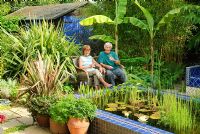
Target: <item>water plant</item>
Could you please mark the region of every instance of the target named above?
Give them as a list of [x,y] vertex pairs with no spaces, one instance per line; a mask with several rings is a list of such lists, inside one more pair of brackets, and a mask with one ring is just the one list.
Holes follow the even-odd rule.
[[186,132],[186,133],[191,131],[195,125],[195,118],[196,117],[192,116],[192,105],[191,101],[186,101],[180,100],[182,99],[175,96],[177,95],[169,94],[164,94],[162,99],[161,102],[161,122],[165,124],[165,125],[169,125],[170,128],[174,128],[175,130],[180,132],[182,131]]

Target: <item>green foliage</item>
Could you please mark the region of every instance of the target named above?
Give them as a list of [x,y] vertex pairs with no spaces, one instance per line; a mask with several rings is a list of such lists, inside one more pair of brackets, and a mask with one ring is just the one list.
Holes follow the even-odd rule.
[[11,7],[9,3],[7,2],[3,4],[0,4],[0,16],[4,16],[8,14],[11,10]]
[[11,11],[11,7],[9,3],[7,2],[3,4],[0,4],[0,26],[7,30],[7,31],[12,32],[17,32],[19,29],[19,25],[18,27],[19,22],[19,18],[17,17],[6,17],[7,14]]
[[133,66],[144,66],[148,64],[150,59],[147,57],[148,58],[142,57],[137,57],[133,58],[128,58],[119,60],[123,63],[121,64],[125,65],[126,67]]
[[67,101],[69,105],[66,105],[68,106],[64,108],[68,109],[68,112],[66,113],[68,116],[68,118],[72,118],[70,117],[74,118],[85,119],[90,119],[90,120],[94,119],[96,112],[97,108],[96,107],[91,101],[91,100],[83,98],[78,98],[80,99],[72,98],[74,99],[68,98],[70,99],[65,101]]
[[64,84],[62,89],[61,89],[63,92],[68,94],[73,93],[74,90],[73,86],[68,84]]
[[32,114],[33,115],[38,114],[45,115],[49,115],[49,109],[54,102],[55,104],[58,99],[59,98],[55,95],[53,96],[35,96],[28,100],[27,101],[27,105],[29,110]]
[[55,104],[50,108],[50,114],[51,118],[57,122],[63,123],[67,122],[68,119],[72,117],[72,118],[89,119],[91,120],[92,119],[95,117],[95,113],[97,108],[96,107],[90,100],[83,98],[76,98],[72,95],[68,95],[67,97],[62,99]]
[[[68,111],[69,110],[65,108],[68,107],[69,107],[71,103],[69,98],[73,97],[70,95],[69,95],[66,97],[68,98],[63,98],[56,103],[53,104],[50,108],[49,114],[50,114],[51,119],[52,119],[57,122],[59,123],[63,123],[63,124],[67,122],[68,114],[67,116]],[[67,99],[67,102],[66,100]]]
[[[70,75],[73,75],[64,68],[64,66],[68,63],[66,62],[70,60],[66,58],[66,60],[62,62],[60,62],[60,58],[59,55],[55,58],[57,59],[52,59],[52,57],[48,56],[47,56],[43,58],[39,53],[38,56],[38,60],[28,62],[26,70],[27,70],[27,75],[23,75],[26,87],[27,85],[28,87],[29,93],[31,96],[34,95],[48,95],[46,96],[53,94],[62,90],[63,83],[67,81],[68,80]],[[56,60],[55,62],[52,60]]]
[[101,40],[105,42],[112,42],[110,43],[115,44],[115,40],[110,36],[102,35],[93,35],[95,36],[90,36],[89,39],[93,40],[93,39],[97,40]]
[[143,81],[144,84],[145,82],[145,85],[150,86],[151,80],[150,72],[144,68],[142,67],[134,66],[130,66],[132,67],[127,68],[127,70],[129,73],[129,78],[131,78],[133,80],[138,80]]
[[101,15],[94,15],[96,16],[92,16],[80,21],[80,24],[84,26],[88,26],[92,25],[96,23],[101,23],[99,24],[103,23],[112,24],[114,23],[109,17]]
[[116,14],[115,19],[115,23],[120,24],[123,22],[124,17],[126,13],[127,0],[116,0],[116,2],[115,2],[117,6],[116,5],[115,14]]
[[0,79],[0,97],[3,98],[9,98],[13,100],[16,99],[18,90],[17,90],[19,86],[16,80],[8,79],[7,81],[3,79]]
[[46,55],[51,55],[53,59],[57,60],[57,55],[59,52],[59,58],[60,62],[67,60],[67,64],[64,66],[71,71],[68,72],[72,72],[75,70],[73,67],[69,58],[70,56],[78,54],[79,52],[78,46],[73,42],[71,42],[67,41],[65,36],[62,31],[58,29],[52,24],[48,24],[48,23],[44,21],[43,23],[36,24],[32,24],[30,29],[29,30],[23,29],[22,28],[18,35],[12,34],[7,32],[5,29],[1,28],[4,34],[0,39],[1,43],[1,49],[4,60],[5,65],[4,69],[6,70],[7,76],[11,76],[13,77],[18,76],[24,73],[27,65],[28,61],[33,60],[37,58],[37,52],[39,51],[43,57],[48,56]]
[[23,7],[27,6],[31,6],[44,5],[50,4],[63,3],[75,2],[79,0],[1,0],[0,1],[0,3],[4,3],[6,1],[6,2],[11,4],[13,9],[11,10],[16,10]]
[[[96,15],[89,17],[85,19],[80,22],[81,25],[86,26],[93,25],[97,23],[102,24],[106,23],[107,24],[113,24],[115,27],[114,34],[115,32],[115,52],[118,53],[118,24],[121,24],[123,21],[124,16],[126,13],[127,0],[116,0],[115,3],[115,21],[112,21],[112,19],[106,16],[102,15]],[[111,37],[106,37],[109,38]]]
[[[185,67],[183,65],[172,62],[170,63],[160,62],[162,63],[156,62],[155,65],[155,75],[154,79],[155,78],[154,82],[156,87],[158,88],[165,89],[174,89],[172,88],[176,89],[177,88],[172,86],[174,85],[180,81],[181,81],[181,79],[184,74],[184,69]],[[160,83],[161,85],[158,84]],[[161,65],[158,65],[159,64]],[[160,86],[162,87],[159,87]]]
[[4,134],[8,134],[16,132],[21,131],[25,129],[31,125],[19,125],[21,126],[17,126],[10,128],[6,129],[4,132]]
[[4,16],[0,16],[0,26],[7,30],[7,31],[12,32],[18,32],[19,30],[19,20],[21,20],[17,17],[15,17],[9,18]]
[[4,72],[4,68],[3,59],[0,55],[0,78],[2,78]]
[[195,126],[195,119],[192,115],[192,106],[190,100],[189,102],[185,102],[179,98],[178,99],[175,95],[169,94],[164,94],[161,103],[161,108],[162,112],[161,121],[162,122],[165,124],[170,126],[170,128],[174,128],[180,132],[192,133],[191,132],[191,131]]
[[[137,95],[140,95],[140,92],[144,92],[143,91],[138,89],[139,86],[143,86],[144,88],[144,81],[131,75],[128,80],[127,83],[126,82],[124,86],[123,83],[120,87],[120,90],[118,87],[114,87],[113,90],[107,89],[100,90],[96,90],[87,86],[81,85],[78,91],[79,91],[80,95],[81,94],[85,97],[91,98],[93,102],[97,105],[98,108],[103,109],[104,109],[107,104],[109,103],[118,102],[122,102],[127,103],[132,100],[134,99],[130,97],[134,97],[134,92],[137,92]],[[129,86],[125,85],[127,84],[131,86]]]

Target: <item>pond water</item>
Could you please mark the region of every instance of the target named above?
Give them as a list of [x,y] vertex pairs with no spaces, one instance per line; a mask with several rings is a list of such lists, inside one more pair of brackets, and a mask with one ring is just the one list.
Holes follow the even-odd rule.
[[[140,101],[138,101],[138,104],[127,104],[123,102],[120,102],[108,103],[104,110],[130,119],[156,127],[164,130],[172,132],[176,134],[200,134],[200,122],[199,124],[200,119],[198,118],[196,118],[195,126],[193,126],[194,128],[186,130],[176,130],[175,128],[171,128],[169,125],[165,125],[164,123],[160,121],[161,117],[161,113],[162,114],[158,108],[154,106],[153,105],[149,106],[144,102]],[[200,117],[199,115],[196,115],[196,117]]]
[[[148,92],[141,91],[136,88],[128,88],[124,89],[119,89],[112,91],[103,91],[97,95],[93,96],[92,99],[99,109],[111,112],[115,114],[141,122],[158,128],[172,132],[176,134],[200,134],[200,107],[199,103],[197,104],[190,100],[182,100],[181,98],[177,98],[176,95],[169,94],[159,95]],[[92,95],[91,91],[90,92]]]

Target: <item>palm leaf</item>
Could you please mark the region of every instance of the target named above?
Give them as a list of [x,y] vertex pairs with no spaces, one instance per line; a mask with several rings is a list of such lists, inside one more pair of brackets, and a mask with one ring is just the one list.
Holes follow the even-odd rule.
[[89,17],[81,21],[80,20],[80,24],[84,26],[88,26],[92,25],[96,23],[102,23],[100,24],[104,23],[109,24],[113,24],[114,23],[109,17],[102,15],[95,15],[90,17]]
[[149,28],[145,22],[134,17],[125,17],[124,19],[124,23],[130,23],[134,25],[135,26],[139,27],[139,28],[148,30],[148,28]]
[[115,42],[115,41],[111,36],[103,35],[93,35],[95,36],[90,36],[89,39],[93,40],[94,39],[101,40],[105,42],[110,42],[114,44]]
[[135,0],[135,4],[141,9],[147,21],[148,25],[149,29],[148,27],[151,38],[153,37],[154,25],[154,20],[151,14],[148,10],[141,6],[137,0]]
[[118,0],[117,4],[116,2],[117,6],[116,11],[116,16],[115,21],[117,24],[121,24],[123,21],[123,19],[126,13],[127,0]]
[[171,10],[166,14],[164,16],[159,22],[156,27],[156,30],[159,30],[160,27],[166,25],[168,23],[170,23],[175,16],[176,15],[179,13],[180,13],[181,9],[180,11],[180,8],[176,8],[176,9]]

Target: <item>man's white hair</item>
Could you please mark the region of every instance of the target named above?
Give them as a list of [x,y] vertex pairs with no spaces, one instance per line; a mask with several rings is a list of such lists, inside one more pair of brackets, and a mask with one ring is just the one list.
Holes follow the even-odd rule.
[[112,49],[112,43],[108,42],[107,41],[104,45],[104,49],[106,46],[111,46]]

